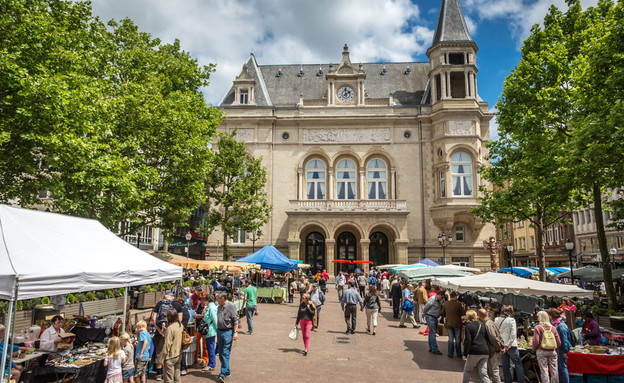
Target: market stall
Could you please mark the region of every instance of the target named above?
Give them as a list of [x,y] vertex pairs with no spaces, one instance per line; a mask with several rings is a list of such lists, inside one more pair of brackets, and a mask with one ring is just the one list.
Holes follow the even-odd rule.
[[468,272],[446,268],[436,267],[425,267],[421,268],[415,268],[398,270],[397,273],[401,278],[406,278],[407,280],[414,281],[429,279],[436,277],[444,277],[455,278],[459,277],[472,276],[473,274]]
[[260,265],[254,263],[250,263],[229,261],[214,261],[204,260],[182,259],[177,259],[169,261],[169,262],[187,269],[210,270],[237,271],[246,270],[252,268],[260,268]]
[[[64,295],[68,293],[117,288],[171,281],[181,278],[182,268],[160,260],[135,247],[124,241],[95,220],[0,205],[0,234],[3,238],[0,248],[0,298],[9,301],[6,329],[5,344],[9,344],[16,301],[44,296]],[[0,372],[4,369],[8,347],[4,347]],[[4,381],[4,376],[0,376],[0,383]]]

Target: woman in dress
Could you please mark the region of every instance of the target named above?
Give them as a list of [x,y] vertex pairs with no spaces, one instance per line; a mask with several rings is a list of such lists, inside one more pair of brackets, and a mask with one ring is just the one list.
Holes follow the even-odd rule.
[[310,300],[310,294],[304,293],[301,300],[296,321],[296,326],[301,326],[301,330],[304,346],[304,356],[307,356],[309,345],[310,334],[312,327],[314,318],[316,311],[314,304]]
[[487,363],[489,355],[488,337],[485,325],[477,319],[477,312],[469,309],[466,313],[466,317],[469,322],[465,329],[464,349],[462,358],[465,362],[463,373],[463,383],[469,383],[471,373],[475,366],[478,368],[482,383],[491,383],[487,371]]
[[[560,347],[561,343],[557,330],[551,323],[549,317],[546,311],[539,311],[537,314],[539,324],[534,327],[534,334],[532,342],[532,349],[536,351],[536,356],[540,370],[541,380],[542,383],[559,383],[557,358],[556,349]],[[554,336],[556,341],[556,347],[549,349],[543,347],[542,342],[544,335],[547,330],[550,330]]]
[[366,311],[367,325],[367,329],[366,331],[370,333],[371,329],[371,321],[372,323],[372,335],[376,335],[377,322],[377,318],[379,311],[380,313],[381,306],[377,290],[374,285],[369,285],[368,292],[365,297],[364,302]]

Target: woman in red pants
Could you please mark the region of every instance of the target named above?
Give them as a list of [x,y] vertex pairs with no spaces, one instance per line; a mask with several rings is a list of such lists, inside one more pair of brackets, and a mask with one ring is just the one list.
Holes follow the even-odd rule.
[[304,344],[304,356],[308,354],[310,334],[313,324],[314,317],[316,313],[316,308],[310,300],[310,295],[306,293],[302,295],[302,297],[297,316],[296,322],[296,326],[301,326],[302,337]]

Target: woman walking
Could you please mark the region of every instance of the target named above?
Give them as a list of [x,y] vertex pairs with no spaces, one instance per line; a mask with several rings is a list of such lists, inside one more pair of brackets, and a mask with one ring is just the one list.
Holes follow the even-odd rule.
[[537,360],[540,369],[541,383],[559,383],[556,349],[560,347],[561,344],[559,336],[555,328],[550,322],[547,312],[540,310],[537,314],[539,324],[534,327],[534,334],[532,342],[532,349],[536,351]]
[[470,323],[466,326],[465,331],[464,349],[462,358],[465,362],[463,373],[463,383],[469,383],[471,373],[475,366],[478,368],[482,383],[491,383],[487,371],[487,363],[489,354],[488,337],[485,325],[477,319],[477,313],[473,310],[467,310],[466,315],[467,319]]
[[182,335],[184,328],[178,319],[178,314],[176,309],[170,309],[166,312],[166,316],[168,324],[165,336],[163,349],[160,358],[160,360],[163,364],[164,383],[180,383],[181,381],[180,367],[181,363],[182,345]]
[[297,316],[296,322],[296,326],[301,326],[302,337],[304,344],[304,356],[307,356],[309,345],[310,334],[312,327],[314,318],[316,311],[314,304],[310,300],[310,295],[306,293],[302,295],[302,297]]
[[381,309],[381,306],[377,290],[374,285],[369,285],[368,292],[365,297],[364,302],[366,311],[367,325],[367,329],[366,331],[370,333],[371,329],[371,321],[372,323],[372,335],[376,335],[377,321],[377,316]]
[[550,307],[547,311],[552,324],[556,329],[561,342],[556,351],[557,355],[557,363],[558,367],[559,383],[569,383],[569,375],[567,365],[567,359],[569,351],[572,346],[571,339],[571,333],[563,318],[558,310]]
[[513,377],[511,372],[510,361],[514,362],[518,383],[525,383],[526,379],[524,374],[522,362],[517,346],[517,330],[516,321],[514,317],[514,313],[513,306],[509,305],[504,305],[501,311],[501,316],[495,319],[495,323],[499,328],[504,344],[504,352],[502,356],[503,375],[505,383],[512,383]]

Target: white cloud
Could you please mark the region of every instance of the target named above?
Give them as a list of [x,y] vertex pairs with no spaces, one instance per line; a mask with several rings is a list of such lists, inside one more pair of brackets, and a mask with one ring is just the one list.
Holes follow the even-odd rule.
[[93,2],[94,13],[106,21],[112,18],[119,19],[129,17],[137,24],[140,30],[148,32],[167,43],[180,38],[182,48],[190,52],[200,64],[217,63],[217,70],[211,78],[211,84],[205,92],[208,102],[218,104],[252,51],[261,64],[336,63],[340,60],[343,44],[348,43],[353,62],[387,61],[410,61],[424,53],[431,42],[433,31],[423,26],[432,22],[427,15],[427,23],[421,22],[419,7],[408,0],[361,0],[356,3],[346,0],[295,1],[291,0],[224,0],[204,1],[200,0],[170,1],[146,0],[99,0]]
[[[499,136],[499,132],[498,129],[499,127],[496,115],[490,120],[490,126],[489,124],[490,132],[490,140],[492,141],[497,140]],[[497,110],[495,106],[494,106],[488,109],[488,113],[496,114]]]

